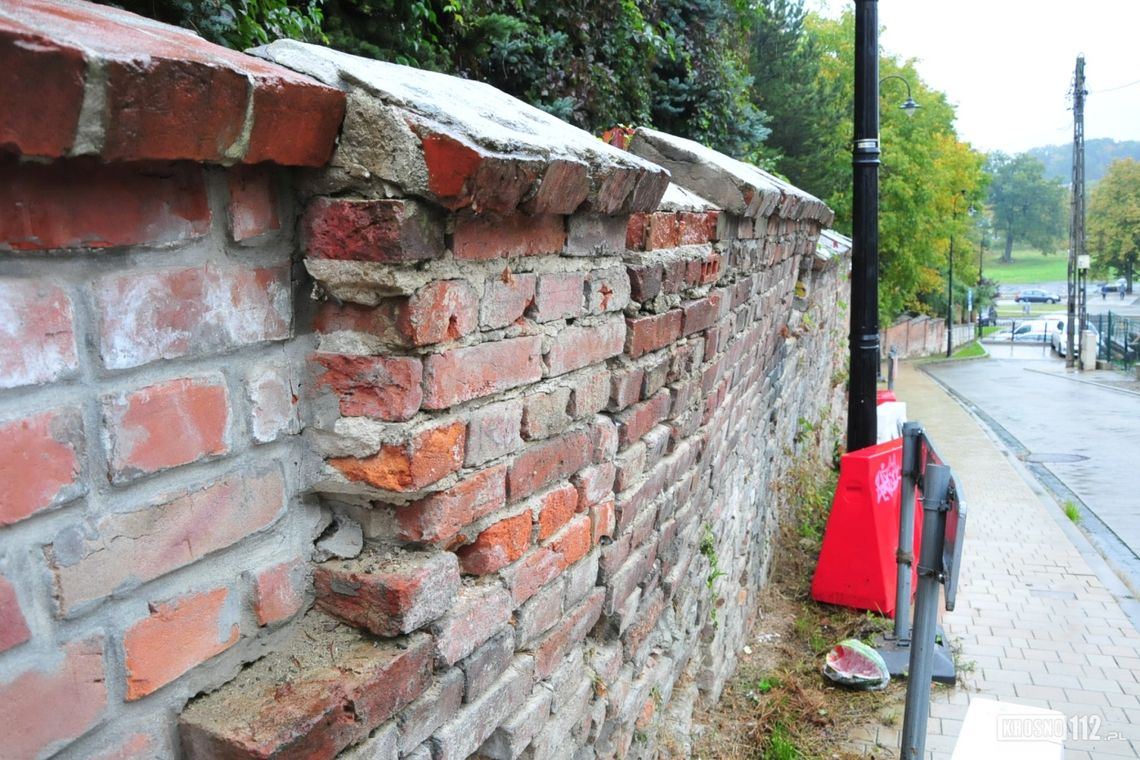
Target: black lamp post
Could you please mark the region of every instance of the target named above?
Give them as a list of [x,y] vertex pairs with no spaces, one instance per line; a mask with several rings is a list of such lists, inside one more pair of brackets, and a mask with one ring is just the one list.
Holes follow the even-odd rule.
[[907,87],[908,99],[901,107],[910,116],[918,106],[911,96],[909,82],[899,75],[890,75],[880,80],[878,75],[879,53],[878,41],[877,0],[855,0],[855,67],[852,224],[853,240],[851,286],[850,366],[848,404],[847,451],[855,451],[875,444],[877,437],[876,401],[875,395],[880,351],[878,309],[878,221],[879,115],[879,83],[891,79],[901,79]]

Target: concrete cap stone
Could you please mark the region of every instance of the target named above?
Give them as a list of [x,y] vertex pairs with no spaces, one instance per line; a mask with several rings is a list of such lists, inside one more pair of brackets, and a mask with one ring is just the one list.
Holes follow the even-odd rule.
[[300,42],[280,40],[250,52],[348,92],[346,122],[332,168],[343,172],[339,189],[367,189],[373,177],[402,194],[420,196],[450,209],[469,208],[476,212],[511,213],[517,209],[530,213],[570,214],[580,209],[608,215],[654,210],[665,190],[669,175],[664,168],[606,144],[591,135],[486,84],[390,63],[371,60]]
[[670,182],[656,210],[663,212],[701,212],[718,210],[717,206],[693,192],[675,183]]
[[833,213],[822,201],[757,167],[732,158],[691,140],[642,127],[635,132],[628,146],[630,152],[667,168],[673,174],[673,182],[731,213],[750,218],[766,217],[778,212],[779,216],[791,219],[814,219],[826,227],[833,221]]

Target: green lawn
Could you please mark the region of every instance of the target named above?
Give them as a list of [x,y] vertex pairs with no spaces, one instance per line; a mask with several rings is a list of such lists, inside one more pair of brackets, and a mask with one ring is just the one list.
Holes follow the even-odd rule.
[[1051,282],[1064,282],[1067,278],[1067,255],[1062,251],[1046,255],[1037,250],[1015,246],[1013,250],[1013,262],[1009,264],[1000,263],[1002,250],[985,251],[983,275],[1004,285],[1033,284]]

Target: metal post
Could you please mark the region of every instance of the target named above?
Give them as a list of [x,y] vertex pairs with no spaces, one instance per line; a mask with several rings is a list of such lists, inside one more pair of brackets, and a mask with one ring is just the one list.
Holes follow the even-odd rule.
[[891,345],[888,354],[888,389],[893,391],[898,368],[898,351],[897,346]]
[[947,348],[946,357],[950,358],[952,354],[953,336],[953,300],[952,296],[953,278],[953,266],[954,238],[951,234],[949,248],[948,291],[947,316],[946,322],[947,332]]
[[951,473],[949,467],[930,463],[926,465],[923,492],[924,520],[922,534],[913,638],[911,648],[902,737],[901,760],[923,760],[925,751],[925,731],[928,719],[931,683],[937,631],[937,609],[939,604],[947,499]]
[[847,451],[855,451],[875,444],[877,439],[876,394],[875,380],[879,346],[878,300],[878,195],[879,141],[879,64],[877,0],[855,0],[856,41],[855,46],[853,181],[853,255],[851,279],[850,367],[847,434]]
[[896,553],[897,569],[894,637],[899,646],[905,646],[910,638],[911,571],[914,560],[913,546],[914,528],[915,490],[923,431],[921,424],[909,420],[903,426],[901,498],[900,507],[898,547]]

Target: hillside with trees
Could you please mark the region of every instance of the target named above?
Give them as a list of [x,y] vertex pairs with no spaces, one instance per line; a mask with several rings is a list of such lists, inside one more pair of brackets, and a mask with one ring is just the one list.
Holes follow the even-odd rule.
[[[1114,162],[1124,159],[1140,160],[1140,141],[1117,141],[1107,138],[1086,139],[1085,162],[1086,184],[1091,186],[1102,178]],[[1044,166],[1044,175],[1047,179],[1056,180],[1066,187],[1071,183],[1072,167],[1072,142],[1065,144],[1041,147],[1030,149],[1027,153],[1040,160]]]

